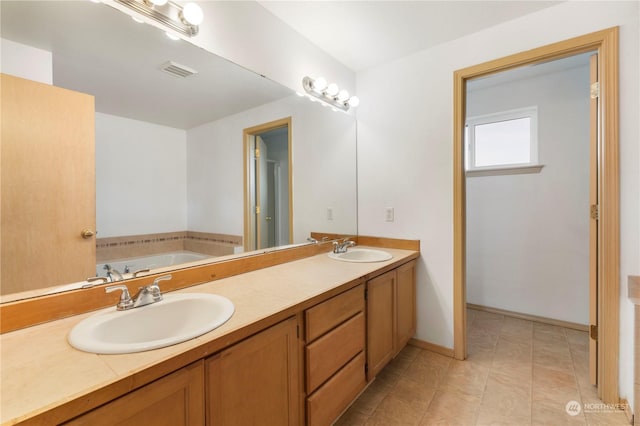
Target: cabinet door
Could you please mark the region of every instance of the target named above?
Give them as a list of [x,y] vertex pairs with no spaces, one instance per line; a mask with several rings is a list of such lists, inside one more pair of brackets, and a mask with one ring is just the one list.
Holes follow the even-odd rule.
[[83,229],[95,230],[95,150],[94,97],[84,94],[3,74],[1,79],[1,226],[2,230],[1,247],[2,253],[11,254],[1,256],[2,290],[5,294],[79,281],[95,275],[95,258],[96,244],[94,238],[84,239],[80,235]]
[[395,300],[396,301],[395,312],[395,341],[394,354],[397,354],[406,345],[410,338],[414,336],[416,331],[416,283],[415,279],[416,261],[411,261],[399,267],[396,271]]
[[297,319],[291,318],[253,336],[206,360],[207,400],[207,424],[212,426],[235,425],[294,425],[298,424],[299,394],[299,380],[297,330]]
[[394,354],[394,285],[396,274],[395,270],[372,279],[367,282],[367,380],[373,379],[382,368],[390,361]]
[[195,426],[204,424],[204,369],[203,362],[199,361],[147,385],[66,423],[64,425],[111,426],[115,425],[124,426],[152,425],[157,426]]

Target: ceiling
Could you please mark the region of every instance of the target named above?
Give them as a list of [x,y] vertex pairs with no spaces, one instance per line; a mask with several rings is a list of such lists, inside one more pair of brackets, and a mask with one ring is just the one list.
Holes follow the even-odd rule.
[[481,30],[560,3],[560,1],[425,1],[270,1],[262,0],[260,4],[306,38],[355,72],[361,71]]

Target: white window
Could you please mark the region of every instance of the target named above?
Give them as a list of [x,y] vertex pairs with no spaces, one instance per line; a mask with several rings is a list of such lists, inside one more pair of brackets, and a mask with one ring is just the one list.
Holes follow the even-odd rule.
[[[532,166],[538,166],[537,131],[537,107],[529,107],[521,109],[468,118],[466,122],[465,136],[467,149],[466,164],[468,172],[513,169],[526,169]],[[535,172],[540,172],[538,168]]]

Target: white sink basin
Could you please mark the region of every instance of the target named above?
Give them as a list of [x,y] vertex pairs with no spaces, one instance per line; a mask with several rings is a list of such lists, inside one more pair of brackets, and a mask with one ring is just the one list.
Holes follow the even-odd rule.
[[138,352],[165,347],[191,339],[206,333],[224,324],[234,313],[234,304],[228,299],[218,295],[199,293],[182,293],[180,294],[165,294],[163,300],[149,305],[124,311],[117,311],[115,307],[104,309],[78,323],[70,332],[68,340],[72,346],[83,351],[104,354],[117,354]]
[[329,257],[337,260],[349,262],[358,262],[362,263],[369,262],[379,262],[389,260],[393,257],[390,253],[381,250],[362,248],[350,248],[344,253],[337,253],[330,252]]

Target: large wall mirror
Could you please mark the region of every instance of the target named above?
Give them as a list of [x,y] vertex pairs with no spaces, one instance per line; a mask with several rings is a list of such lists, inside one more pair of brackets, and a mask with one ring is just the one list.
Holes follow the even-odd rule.
[[[63,259],[43,266],[39,254],[64,251],[51,242],[39,247],[36,240],[25,243],[20,235],[11,235],[13,224],[2,218],[2,302],[88,285],[86,279],[96,275],[110,281],[130,278],[138,270],[149,268],[175,269],[199,262],[211,262],[245,254],[245,234],[244,130],[278,120],[290,120],[291,148],[291,235],[282,243],[304,244],[313,232],[354,235],[357,231],[356,198],[356,127],[354,117],[313,103],[277,83],[182,40],[170,40],[161,29],[135,22],[127,15],[107,5],[89,2],[53,1],[1,1],[2,72],[10,74],[5,64],[23,60],[25,69],[42,66],[27,59],[4,59],[14,51],[36,48],[49,53],[52,85],[95,96],[95,223],[96,235],[88,237],[95,245],[95,258],[78,260],[90,267],[89,271]],[[26,265],[16,269],[38,271],[27,278],[5,274],[8,263]],[[9,184],[19,188],[21,183],[2,173],[3,192]],[[29,167],[44,167],[26,162],[20,164],[21,175],[30,175]],[[17,246],[27,246],[29,260],[23,260]],[[65,172],[71,167],[63,162],[49,166]],[[3,217],[10,208],[3,198]],[[5,243],[10,237],[19,242],[11,246]],[[81,228],[72,235],[81,242]],[[37,208],[22,215],[28,220]],[[61,270],[71,271],[66,275],[56,275]],[[75,206],[64,206],[70,212]]]

